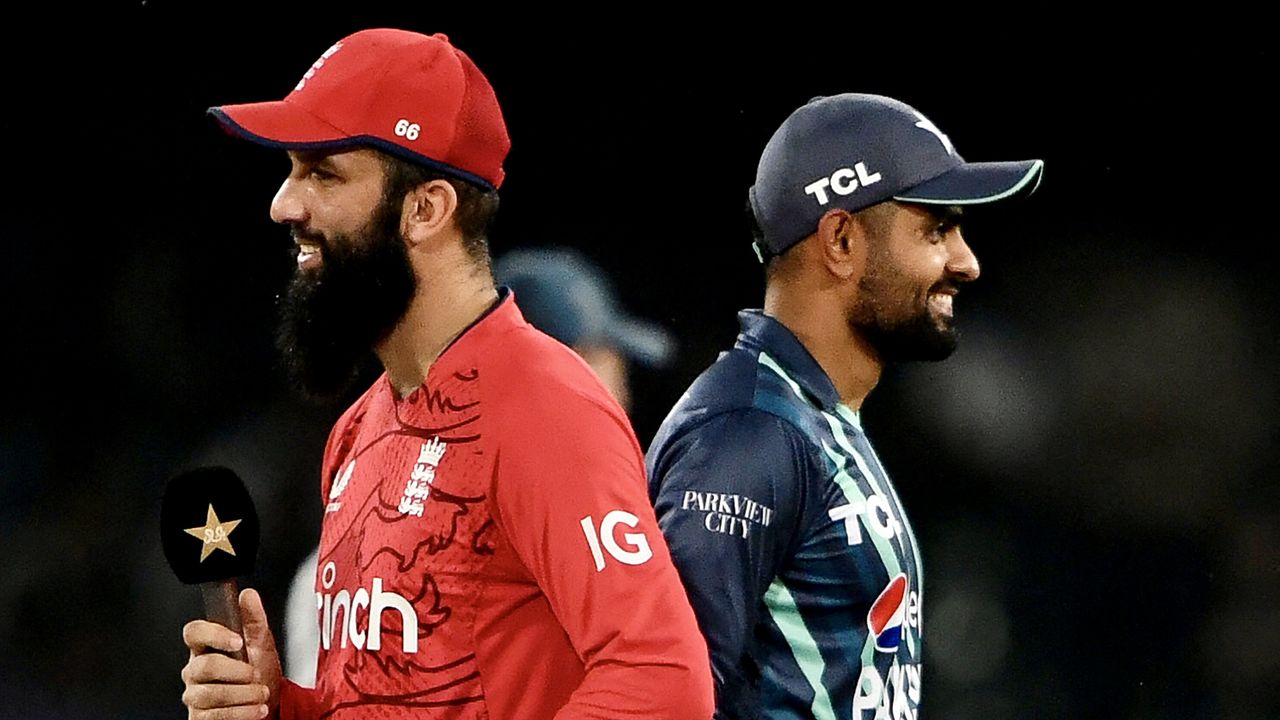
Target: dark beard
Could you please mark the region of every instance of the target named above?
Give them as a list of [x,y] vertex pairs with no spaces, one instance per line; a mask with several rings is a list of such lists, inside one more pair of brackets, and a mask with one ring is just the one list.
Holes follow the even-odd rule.
[[[859,281],[859,306],[849,316],[850,326],[869,343],[883,363],[919,361],[939,361],[947,358],[956,350],[958,337],[949,319],[934,319],[929,311],[926,302],[910,315],[903,317],[887,318],[888,313],[878,299],[891,293],[899,284],[897,277],[887,279],[877,271]],[[931,290],[941,289],[936,285]]]
[[383,198],[364,230],[354,234],[325,237],[305,234],[301,228],[294,228],[297,235],[321,243],[323,264],[314,271],[298,271],[278,302],[279,320],[276,343],[291,384],[305,396],[316,399],[334,399],[347,393],[361,374],[362,365],[369,357],[375,344],[387,336],[405,313],[418,286],[399,230],[400,204]]
[[861,323],[852,320],[854,329],[865,338],[884,363],[918,361],[939,361],[948,358],[957,348],[957,332],[950,327],[939,327],[926,310],[913,316],[893,322],[874,321]]

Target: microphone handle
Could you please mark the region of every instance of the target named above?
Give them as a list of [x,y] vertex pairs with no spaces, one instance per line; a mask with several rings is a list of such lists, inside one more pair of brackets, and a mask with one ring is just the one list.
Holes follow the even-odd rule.
[[[206,582],[200,584],[207,620],[223,625],[240,635],[243,641],[243,630],[238,601],[239,592],[235,578],[226,580]],[[247,662],[246,646],[242,645],[239,651],[223,653],[237,660]]]

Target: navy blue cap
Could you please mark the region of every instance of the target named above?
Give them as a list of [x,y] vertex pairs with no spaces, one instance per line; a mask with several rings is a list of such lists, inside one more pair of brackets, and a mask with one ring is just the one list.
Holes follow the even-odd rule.
[[968,163],[959,155],[949,138],[920,112],[900,101],[877,95],[849,93],[813,99],[792,113],[771,137],[759,161],[755,182],[749,193],[751,208],[764,235],[764,247],[755,247],[759,257],[778,255],[815,231],[822,216],[834,207],[854,212],[891,199],[907,202],[946,205],[982,204],[1033,192],[1039,184],[1044,164],[1042,160]]
[[617,349],[625,356],[646,366],[661,367],[669,363],[674,353],[675,343],[670,333],[656,324],[635,318],[622,311],[610,282],[600,268],[578,251],[568,248],[531,248],[512,250],[495,261],[494,272],[496,280],[514,290],[516,303],[529,323],[568,346],[599,346]]

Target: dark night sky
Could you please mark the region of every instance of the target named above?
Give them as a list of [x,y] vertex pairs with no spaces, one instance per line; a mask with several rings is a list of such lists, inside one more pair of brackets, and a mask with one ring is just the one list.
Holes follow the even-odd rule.
[[[194,609],[157,560],[153,512],[158,489],[175,469],[234,447],[243,454],[264,447],[263,473],[290,478],[283,487],[256,480],[267,506],[319,511],[318,498],[290,504],[290,494],[310,492],[326,427],[340,408],[308,406],[287,396],[273,361],[271,303],[290,272],[287,232],[268,221],[267,204],[285,170],[284,156],[224,137],[203,113],[209,105],[283,97],[318,54],[343,35],[369,25],[445,32],[486,71],[503,105],[513,142],[493,245],[496,254],[525,243],[581,247],[611,273],[628,308],[669,324],[683,348],[670,374],[639,373],[636,430],[645,442],[684,387],[734,337],[734,310],[759,304],[761,281],[740,216],[759,150],[786,113],[814,95],[856,90],[893,95],[927,113],[969,160],[1046,159],[1046,177],[1037,197],[999,213],[975,213],[968,235],[985,273],[959,306],[1032,347],[1027,372],[1065,393],[1079,381],[1058,372],[1106,334],[1074,323],[1090,316],[1118,328],[1162,298],[1191,307],[1185,288],[1208,288],[1246,331],[1225,353],[1211,321],[1162,333],[1160,316],[1133,320],[1156,337],[1093,373],[1085,387],[1133,389],[1126,377],[1161,378],[1150,413],[1100,404],[1089,417],[1101,430],[1075,436],[1085,447],[1025,464],[1032,470],[1086,458],[1126,421],[1161,429],[1160,404],[1210,408],[1208,418],[1247,417],[1202,380],[1231,376],[1242,407],[1274,409],[1276,360],[1271,201],[1278,158],[1268,100],[1276,85],[1277,58],[1246,17],[1179,30],[1117,27],[1098,18],[1000,31],[923,22],[916,11],[861,24],[852,16],[705,20],[593,12],[496,21],[497,9],[462,11],[360,3],[361,12],[264,14],[245,5],[152,2],[99,11],[99,18],[35,16],[13,27],[5,54],[8,220],[0,255],[0,307],[7,309],[0,433],[0,538],[21,552],[0,578],[0,648],[17,646],[30,663],[1,662],[0,699],[29,698],[37,717],[87,718],[104,696],[111,717],[176,717],[180,614],[155,619],[156,593],[171,593],[182,611]],[[1036,609],[1012,616],[1022,636],[1053,622],[1042,595],[1057,593],[1066,628],[1092,627],[1101,593],[1124,582],[1080,588],[1071,582],[1126,542],[1150,549],[1150,561],[1114,559],[1115,569],[1179,591],[1186,615],[1169,614],[1158,628],[1197,624],[1182,645],[1155,631],[1120,659],[1101,661],[1103,673],[1129,668],[1169,682],[1168,698],[1224,692],[1196,654],[1221,590],[1205,578],[1228,571],[1205,517],[1126,524],[1109,499],[1088,511],[1066,505],[1055,491],[999,490],[1008,474],[939,447],[920,454],[900,427],[931,428],[948,420],[915,398],[909,370],[891,374],[867,407],[881,452],[923,521],[949,522],[973,508],[1017,518],[1005,526],[1012,544],[1075,545],[1011,600]],[[1209,453],[1256,447],[1262,458],[1233,465],[1260,505],[1275,510],[1276,429],[1269,413],[1249,438],[1189,436]],[[1207,700],[1179,716],[1151,688],[1116,679],[1100,685],[1123,717],[1210,717],[1218,706]],[[277,594],[309,541],[266,528],[257,582]],[[1063,671],[1063,678],[1037,688],[1052,706],[1087,717],[1103,711],[1087,680]],[[1091,662],[1087,646],[1022,655],[1026,667]],[[130,671],[91,668],[131,647],[147,658]],[[954,460],[946,486],[912,486],[911,479]],[[55,596],[84,603],[74,619],[50,608]],[[1189,483],[1191,497],[1214,497],[1208,472]],[[953,710],[962,691],[944,684],[934,697]],[[1263,563],[1265,586],[1278,598],[1276,569]],[[31,650],[35,645],[75,649],[59,654]]]

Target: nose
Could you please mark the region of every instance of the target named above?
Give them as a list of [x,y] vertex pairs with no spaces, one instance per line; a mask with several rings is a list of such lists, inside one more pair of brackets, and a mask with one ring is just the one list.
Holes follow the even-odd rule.
[[305,203],[303,202],[301,189],[296,181],[291,177],[285,179],[272,200],[270,207],[270,216],[273,221],[278,223],[295,225],[307,223],[308,215]]
[[953,233],[951,240],[948,244],[949,253],[946,268],[951,275],[965,281],[972,281],[978,279],[980,272],[979,263],[975,255],[966,243],[958,227]]

